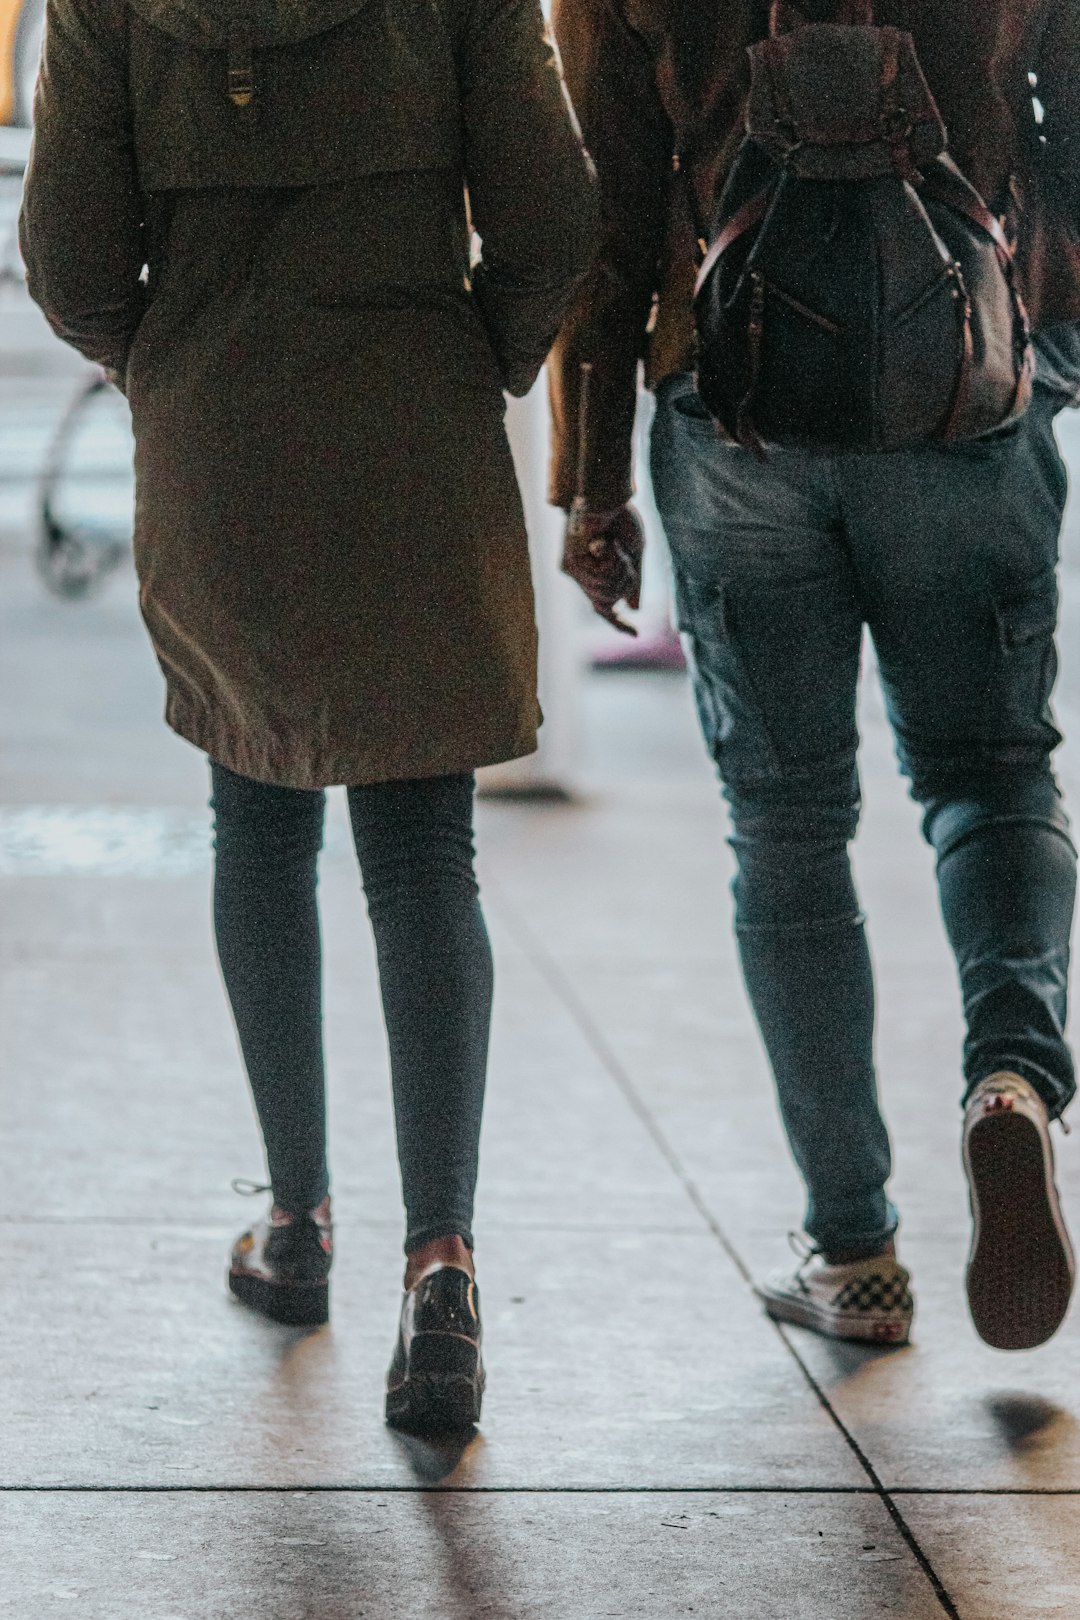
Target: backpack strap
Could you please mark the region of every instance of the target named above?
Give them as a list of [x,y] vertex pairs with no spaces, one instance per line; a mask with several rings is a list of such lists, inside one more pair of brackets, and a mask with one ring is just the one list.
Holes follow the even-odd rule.
[[778,126],[788,132],[792,142],[798,142],[797,126],[785,71],[785,57],[783,48],[777,36],[771,35],[768,40],[761,42],[758,48],[759,60],[763,62],[767,73]]
[[770,181],[766,186],[752,196],[733,214],[709,248],[699,268],[693,293],[696,298],[721,257],[733,243],[763,220],[768,210],[775,181]]
[[960,367],[950,412],[941,434],[942,442],[949,443],[956,439],[969,402],[974,359],[974,350],[972,326],[972,311],[970,299],[961,276],[956,273],[956,291],[963,302],[962,347]]
[[891,149],[894,169],[899,177],[908,181],[914,180],[918,172],[910,147],[913,126],[911,113],[901,104],[900,79],[900,57],[902,36],[895,30],[881,30],[881,36],[884,47],[882,66],[880,126],[882,136]]
[[747,327],[749,367],[750,371],[747,388],[737,408],[735,431],[736,442],[749,449],[763,462],[767,457],[763,444],[751,420],[750,414],[760,378],[763,343],[766,294],[765,277],[755,270],[751,275],[751,293]]
[[[918,190],[961,214],[991,239],[1011,296],[1019,330],[1026,341],[1030,329],[1029,317],[1017,282],[1014,250],[1001,223],[976,191],[968,183],[950,184],[948,170],[934,164],[924,172]],[[967,408],[974,363],[973,338],[970,299],[962,278],[957,271],[957,294],[965,300],[961,365],[952,406],[941,436],[946,443],[955,438]],[[1026,386],[1026,373],[1022,371],[1017,384],[1017,397]]]
[[1012,276],[1015,255],[1002,224],[975,190],[966,181],[951,185],[946,177],[950,173],[935,166],[928,166],[923,172],[919,190],[963,215],[992,239],[1003,271]]

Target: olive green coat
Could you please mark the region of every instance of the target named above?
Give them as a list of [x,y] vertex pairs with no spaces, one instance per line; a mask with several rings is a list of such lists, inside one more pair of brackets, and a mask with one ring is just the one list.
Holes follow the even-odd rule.
[[[537,725],[533,601],[522,512],[503,426],[504,389],[523,394],[534,380],[593,249],[596,224],[592,176],[534,0],[50,0],[21,230],[31,292],[60,336],[115,373],[130,397],[136,444],[136,553],[142,610],[167,682],[167,720],[178,732],[230,768],[269,783],[308,788],[464,771],[531,752]],[[470,225],[484,241],[481,262],[470,270]]]

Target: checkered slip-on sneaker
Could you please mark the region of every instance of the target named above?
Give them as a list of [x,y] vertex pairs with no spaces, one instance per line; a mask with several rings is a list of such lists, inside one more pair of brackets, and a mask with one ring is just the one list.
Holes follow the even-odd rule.
[[986,1343],[1000,1349],[1025,1349],[1040,1345],[1051,1337],[1065,1317],[1074,1285],[1075,1263],[1054,1180],[1054,1160],[1047,1108],[1030,1082],[1015,1074],[999,1071],[978,1083],[964,1111],[963,1160],[969,1186],[973,1231],[966,1275],[967,1300],[976,1330]]
[[841,1264],[828,1264],[820,1252],[804,1245],[802,1264],[792,1273],[776,1273],[755,1289],[768,1314],[775,1319],[801,1325],[828,1337],[899,1346],[908,1342],[914,1310],[908,1271],[890,1253]]

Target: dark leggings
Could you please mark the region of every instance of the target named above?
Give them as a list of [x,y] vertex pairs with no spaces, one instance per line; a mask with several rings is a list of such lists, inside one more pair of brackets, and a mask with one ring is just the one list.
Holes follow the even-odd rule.
[[[473,777],[457,775],[348,789],[349,812],[375,941],[391,1065],[398,1151],[406,1213],[406,1251],[434,1238],[458,1233],[469,1246],[492,1000],[492,959],[473,869]],[[325,794],[261,784],[214,763],[211,768],[215,835],[214,919],[218,953],[266,1148],[274,1202],[293,1212],[315,1207],[327,1193],[320,935],[316,896],[316,864],[322,841]]]

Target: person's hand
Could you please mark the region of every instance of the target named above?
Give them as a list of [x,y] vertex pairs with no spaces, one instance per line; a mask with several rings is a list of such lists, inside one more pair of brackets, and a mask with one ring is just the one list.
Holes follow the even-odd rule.
[[644,531],[636,511],[628,504],[608,512],[591,512],[575,504],[569,516],[565,536],[562,570],[582,588],[595,612],[621,632],[636,636],[637,630],[618,615],[617,604],[622,600],[633,611],[640,606],[641,568],[644,545]]

